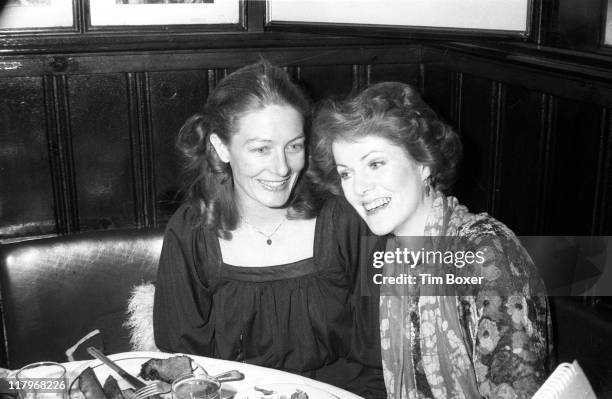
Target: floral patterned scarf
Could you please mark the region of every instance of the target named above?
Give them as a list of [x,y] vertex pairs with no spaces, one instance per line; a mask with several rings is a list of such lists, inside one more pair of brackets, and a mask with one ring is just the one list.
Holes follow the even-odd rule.
[[[486,261],[478,273],[484,277],[483,284],[466,295],[435,295],[419,286],[406,288],[408,295],[380,295],[380,321],[383,368],[388,397],[392,399],[458,398],[530,398],[546,377],[545,366],[550,348],[550,317],[545,297],[529,296],[534,285],[542,287],[530,257],[507,227],[485,214],[473,215],[454,198],[436,192],[433,205],[427,220],[424,236],[466,237],[478,244],[483,236],[503,239],[492,245],[490,240],[483,240],[480,248],[485,254]],[[387,252],[400,247],[400,238],[387,241]]]

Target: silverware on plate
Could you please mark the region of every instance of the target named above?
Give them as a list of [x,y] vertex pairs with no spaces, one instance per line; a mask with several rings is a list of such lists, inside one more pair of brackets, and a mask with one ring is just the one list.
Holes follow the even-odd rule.
[[114,362],[107,357],[94,347],[88,347],[87,352],[97,359],[101,361],[114,371],[130,385],[137,390],[143,388],[148,385],[134,376],[128,373]]
[[[171,392],[172,388],[171,384],[161,381],[155,381],[146,383],[127,372],[116,363],[107,357],[94,347],[88,347],[86,351],[114,371],[131,386],[135,389],[134,394],[136,399],[144,399],[152,396],[164,394]],[[219,387],[222,382],[236,381],[244,379],[244,374],[236,370],[229,371],[213,376],[207,375],[206,371],[198,365],[199,368],[204,372],[204,376],[200,377],[208,379]]]
[[[165,394],[171,392],[171,384],[161,381],[156,381],[146,385],[146,386],[134,392],[135,395],[135,399],[143,399],[151,396]],[[219,383],[233,381],[238,381],[244,379],[244,374],[236,370],[232,370],[214,376],[210,379],[218,381]]]
[[155,381],[148,384],[144,387],[135,391],[134,394],[136,399],[143,399],[151,396],[169,393],[171,390],[171,384],[161,381]]

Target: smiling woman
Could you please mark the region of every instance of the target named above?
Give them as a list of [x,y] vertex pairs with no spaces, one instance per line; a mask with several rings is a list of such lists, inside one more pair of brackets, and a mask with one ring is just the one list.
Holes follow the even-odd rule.
[[[384,138],[375,136],[366,136],[351,143],[335,142],[332,148],[343,190],[347,199],[353,206],[375,234],[384,235],[391,231],[398,235],[420,235],[421,231],[413,227],[423,225],[427,210],[431,205],[429,197],[424,195],[425,188],[422,183],[430,174],[430,168],[419,164],[407,156],[404,150]],[[386,213],[393,214],[395,218],[387,217]],[[395,225],[399,219],[401,225]]]
[[303,116],[291,106],[270,105],[260,110],[251,112],[243,116],[239,120],[236,134],[227,146],[216,133],[211,134],[211,142],[222,161],[231,164],[237,199],[242,208],[257,208],[247,211],[243,209],[243,213],[266,211],[261,208],[281,208],[288,202],[291,192],[305,163]]
[[407,273],[390,274],[389,270],[397,270],[398,261],[385,261],[384,273],[376,276],[375,284],[407,284],[407,290],[381,289],[380,308],[380,329],[384,376],[389,398],[530,398],[545,379],[550,345],[550,316],[541,281],[531,259],[516,237],[505,225],[486,214],[473,214],[455,198],[444,194],[452,182],[461,151],[459,135],[443,122],[412,87],[398,82],[387,82],[374,85],[358,95],[340,103],[330,102],[319,111],[314,123],[313,175],[330,190],[342,193],[375,234],[388,237],[386,253],[406,251],[410,242],[432,243],[441,249],[449,249],[451,254],[482,253],[482,261],[452,270],[457,272],[436,277],[429,273],[448,270],[438,267],[438,263],[416,262]]
[[[380,359],[376,317],[369,314],[373,307],[364,308],[354,304],[363,302],[355,292],[360,229],[364,228],[357,217],[350,217],[345,204],[331,199],[322,206],[308,194],[308,183],[302,173],[306,160],[305,144],[310,124],[310,103],[282,69],[262,62],[239,69],[222,80],[208,97],[202,113],[191,117],[180,131],[178,142],[186,161],[187,200],[168,223],[159,266],[154,305],[155,344],[162,350],[209,356],[252,363],[298,373],[333,384],[370,398],[385,398]],[[367,349],[356,345],[371,341]],[[364,315],[355,308],[367,309]]]

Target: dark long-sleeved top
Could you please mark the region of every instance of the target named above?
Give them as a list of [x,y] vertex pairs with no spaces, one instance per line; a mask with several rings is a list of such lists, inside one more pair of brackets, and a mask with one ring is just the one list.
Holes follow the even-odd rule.
[[358,217],[343,199],[335,198],[326,203],[316,221],[313,257],[282,265],[259,267],[234,266],[223,262],[218,238],[214,232],[197,224],[196,210],[189,203],[180,207],[167,226],[157,277],[154,312],[155,341],[159,349],[245,362],[297,373],[342,387],[367,397],[385,397],[381,368],[378,320],[378,296],[366,297],[361,296],[359,257],[365,251],[360,246],[364,226]]

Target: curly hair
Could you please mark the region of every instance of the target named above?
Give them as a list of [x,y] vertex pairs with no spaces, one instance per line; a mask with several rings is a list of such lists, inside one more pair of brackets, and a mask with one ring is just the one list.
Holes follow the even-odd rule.
[[[207,228],[211,229],[224,239],[231,239],[231,231],[237,227],[239,215],[235,200],[231,166],[221,160],[210,141],[210,136],[213,132],[227,145],[237,129],[239,119],[247,113],[260,110],[270,105],[291,106],[303,116],[304,132],[308,137],[311,115],[311,103],[297,85],[293,83],[285,71],[263,60],[234,71],[220,82],[209,95],[201,112],[190,117],[181,128],[177,140],[177,145],[184,158],[184,165],[186,200],[192,203],[199,212],[199,222]],[[304,188],[306,177],[301,176],[289,200],[288,217],[297,218],[311,218],[317,210],[311,203],[307,192]]]
[[452,186],[461,156],[462,146],[458,134],[448,125],[428,106],[415,89],[406,84],[398,82],[381,82],[373,85],[353,97],[341,102],[327,101],[317,110],[312,127],[313,136],[311,148],[311,160],[308,174],[315,184],[336,195],[342,195],[340,180],[332,154],[332,143],[339,141],[355,141],[364,136],[375,135],[384,138],[401,147],[417,162],[430,168],[430,185],[439,191],[446,191]]

